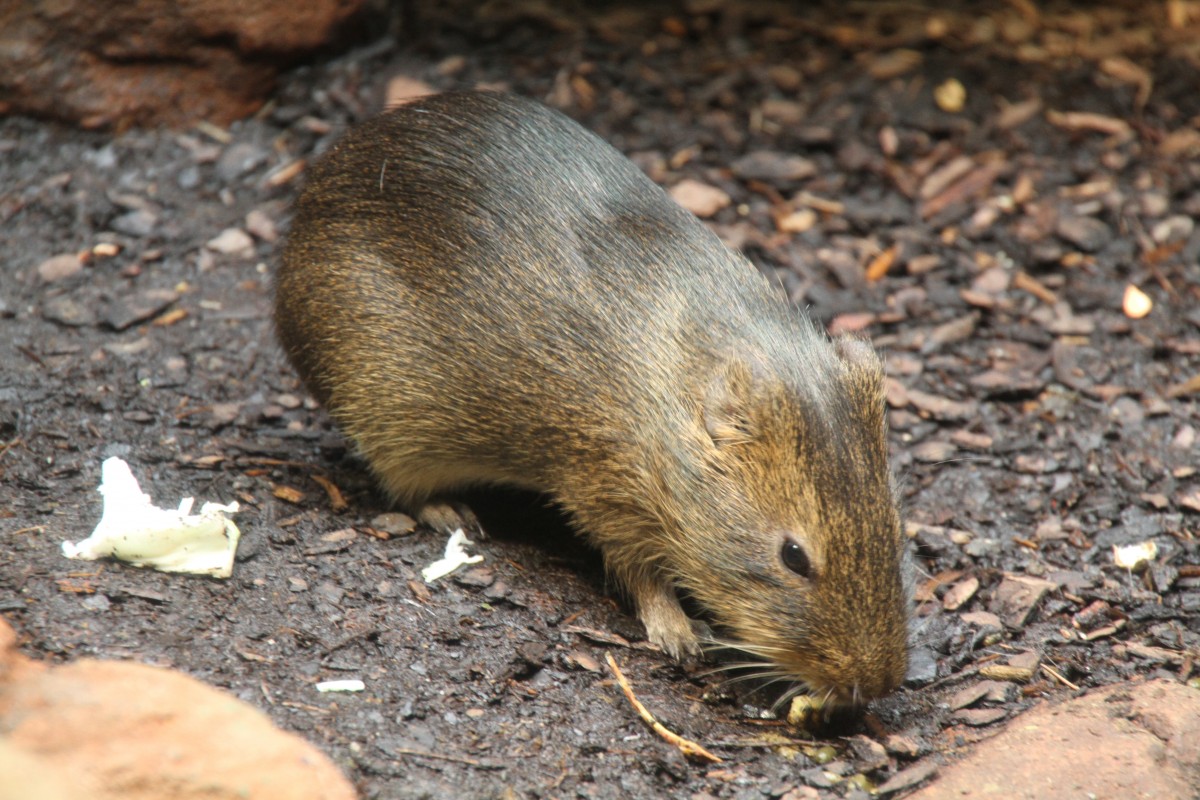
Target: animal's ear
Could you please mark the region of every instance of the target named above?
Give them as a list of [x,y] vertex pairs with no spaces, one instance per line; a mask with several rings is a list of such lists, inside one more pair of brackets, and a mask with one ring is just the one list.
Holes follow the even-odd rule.
[[704,424],[707,432],[717,446],[722,447],[750,441],[756,438],[758,432],[753,412],[755,396],[761,388],[762,374],[744,359],[732,358],[719,365],[708,385],[703,403]]

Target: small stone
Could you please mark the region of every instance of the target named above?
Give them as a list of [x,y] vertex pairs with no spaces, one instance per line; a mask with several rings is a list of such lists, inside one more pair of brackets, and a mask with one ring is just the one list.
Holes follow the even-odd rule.
[[482,588],[489,586],[494,582],[495,578],[493,570],[488,567],[476,567],[454,575],[454,581],[460,585],[471,587]]
[[82,271],[83,265],[78,256],[74,252],[50,257],[39,264],[37,268],[38,277],[44,282],[51,283],[66,279],[78,274]]
[[671,188],[669,195],[680,205],[700,218],[710,218],[722,209],[730,205],[732,201],[728,194],[716,187],[691,179],[685,179]]
[[1061,217],[1056,226],[1056,232],[1059,237],[1087,252],[1095,252],[1101,249],[1113,239],[1112,229],[1104,222],[1092,217],[1070,216]]
[[115,341],[109,342],[103,345],[104,351],[121,358],[128,358],[140,356],[150,350],[153,346],[153,342],[149,337],[143,336],[136,339],[128,341]]
[[891,734],[882,742],[889,753],[910,758],[914,758],[928,751],[927,746],[913,736],[902,734]]
[[953,712],[973,705],[987,696],[991,689],[992,681],[981,681],[960,690],[948,701],[948,706]]
[[766,182],[778,181],[783,182],[799,181],[813,176],[818,172],[814,162],[800,156],[765,150],[758,150],[741,157],[734,161],[730,167],[734,175],[744,180],[758,180]]
[[95,314],[93,309],[85,306],[69,296],[65,295],[48,299],[43,306],[42,315],[44,319],[69,327],[81,327],[95,323]]
[[934,776],[938,770],[937,763],[928,760],[906,768],[892,777],[876,788],[876,793],[881,795],[894,793],[912,788]]
[[98,593],[96,594],[87,596],[81,601],[81,605],[87,610],[100,612],[107,612],[111,607],[111,602],[107,596],[103,594]]
[[857,760],[856,767],[865,772],[874,770],[885,766],[888,761],[888,753],[883,745],[864,735],[854,735],[847,740]]
[[270,243],[277,241],[279,235],[277,226],[273,218],[260,209],[254,209],[247,214],[245,220],[245,227],[248,232],[262,241]]
[[976,593],[980,584],[979,580],[973,576],[953,584],[943,597],[943,608],[948,611],[955,611],[967,603]]
[[995,723],[1007,717],[1008,713],[1006,709],[1000,708],[989,708],[985,709],[963,709],[955,713],[951,719],[973,727],[980,727]]
[[403,104],[417,98],[436,93],[437,89],[426,82],[417,78],[403,75],[398,75],[388,81],[385,88],[385,107],[391,107]]
[[539,666],[545,661],[549,649],[547,644],[543,642],[526,642],[517,647],[517,654],[522,661],[531,666]]
[[945,397],[924,392],[914,389],[908,389],[907,393],[910,403],[921,412],[940,420],[962,421],[971,419],[978,415],[978,404],[973,401],[955,401]]
[[910,449],[913,458],[924,463],[939,463],[947,461],[957,452],[956,446],[950,442],[933,440],[922,443]]
[[1191,235],[1195,227],[1195,221],[1189,216],[1175,215],[1155,225],[1151,232],[1152,239],[1160,245],[1187,240]]
[[148,236],[154,231],[158,224],[159,218],[157,214],[148,209],[143,208],[131,211],[116,217],[111,223],[111,228],[117,232],[140,238]]
[[237,142],[226,148],[221,154],[216,163],[215,169],[218,177],[225,183],[231,182],[262,165],[268,160],[268,152],[257,145],[246,142]]
[[210,250],[220,253],[230,255],[249,256],[253,254],[254,248],[254,242],[250,235],[238,228],[231,227],[224,230],[219,234],[207,242],[205,246]]
[[102,319],[108,326],[117,331],[123,331],[139,323],[157,316],[177,301],[180,296],[178,292],[168,289],[147,289],[116,299],[106,310]]
[[410,534],[415,530],[417,523],[412,517],[406,514],[397,512],[389,512],[373,517],[370,522],[370,527],[394,536],[405,536]]
[[221,427],[230,424],[238,419],[241,411],[241,405],[238,403],[220,403],[212,405],[211,409],[210,422],[213,427]]
[[979,629],[983,632],[989,631],[1000,632],[1002,629],[1002,623],[998,615],[985,611],[973,611],[960,614],[959,617],[962,621]]
[[286,409],[293,410],[299,408],[302,404],[301,398],[296,395],[289,393],[280,393],[273,398],[274,403]]
[[1010,628],[1019,628],[1023,627],[1038,604],[1046,593],[1055,587],[1054,583],[1027,576],[1007,575],[993,592],[993,611],[999,614],[1006,626]]

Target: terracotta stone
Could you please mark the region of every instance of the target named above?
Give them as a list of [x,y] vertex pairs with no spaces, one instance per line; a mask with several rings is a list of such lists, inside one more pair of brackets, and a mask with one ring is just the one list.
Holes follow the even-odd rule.
[[135,663],[83,659],[63,666],[49,666],[27,659],[16,650],[14,630],[0,620],[0,800],[71,800],[84,797],[98,800],[268,800],[279,797],[300,800],[353,800],[355,791],[327,756],[295,735],[275,729],[265,715],[233,697],[176,672]]
[[279,71],[306,54],[339,41],[352,29],[359,30],[373,7],[372,0],[254,0],[194,0],[166,2],[159,0],[9,0],[0,3],[0,113],[21,113],[58,119],[92,128],[158,124],[183,126],[201,118],[221,125],[254,112],[261,106]]
[[935,782],[909,797],[913,800],[1042,800],[1046,798],[1088,798],[1092,800],[1125,800],[1129,798],[1154,798],[1158,800],[1195,800],[1200,782],[1200,691],[1173,682],[1159,680],[1124,686],[1111,686],[1062,703],[1039,706],[1011,720],[1003,732],[975,746],[965,758],[944,768]]

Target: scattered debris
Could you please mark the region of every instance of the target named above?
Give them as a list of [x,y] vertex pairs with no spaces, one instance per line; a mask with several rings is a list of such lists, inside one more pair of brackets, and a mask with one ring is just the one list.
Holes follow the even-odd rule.
[[204,503],[198,515],[191,515],[194,498],[188,497],[181,500],[177,509],[169,510],[154,506],[149,495],[143,493],[128,464],[119,457],[110,457],[102,463],[102,482],[98,489],[103,497],[102,518],[90,537],[76,543],[62,542],[62,551],[67,558],[89,560],[110,556],[139,567],[150,567],[166,572],[186,572],[227,579],[232,573],[234,559],[241,533],[235,523],[226,516],[240,510],[237,501],[228,504]]
[[471,544],[461,528],[452,533],[447,542],[444,556],[423,569],[421,573],[426,583],[431,583],[452,573],[464,565],[478,563],[483,561],[483,556],[478,554],[469,556],[464,547]]

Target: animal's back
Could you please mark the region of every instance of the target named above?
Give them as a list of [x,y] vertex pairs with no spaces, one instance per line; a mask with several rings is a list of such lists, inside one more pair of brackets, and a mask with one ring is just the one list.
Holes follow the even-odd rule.
[[[680,395],[695,389],[696,360],[747,338],[748,317],[763,331],[774,328],[780,305],[764,280],[612,147],[561,115],[535,102],[500,94],[451,92],[401,108],[358,126],[313,168],[298,210],[277,283],[280,336],[311,389],[375,461],[415,460],[434,481],[494,480],[498,472],[542,490],[549,478],[538,454],[605,458],[606,449],[634,445],[635,418],[683,414]],[[420,487],[392,486],[399,495],[421,495]],[[795,325],[797,337],[808,335],[807,325]],[[311,346],[337,340],[337,347]]]

